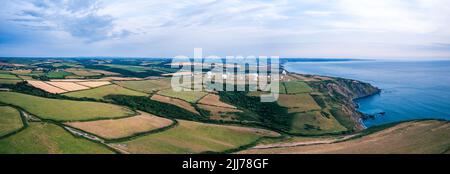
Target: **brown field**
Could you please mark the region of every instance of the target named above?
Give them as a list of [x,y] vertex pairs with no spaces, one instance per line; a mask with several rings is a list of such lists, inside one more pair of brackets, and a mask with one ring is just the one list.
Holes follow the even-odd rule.
[[117,73],[101,70],[93,70],[89,69],[90,72],[97,73],[105,75],[119,75],[121,74]]
[[290,95],[280,94],[279,97],[278,104],[281,106],[289,108],[289,112],[293,113],[294,112],[302,112],[312,110],[317,110],[321,109],[321,108],[309,94],[302,94]]
[[95,76],[102,75],[102,74],[94,72],[92,72],[88,70],[76,68],[68,68],[70,69],[65,69],[66,72],[69,72],[78,76],[86,77],[87,76]]
[[52,79],[49,81],[54,82],[85,82],[89,80],[79,79]]
[[32,73],[32,70],[12,70],[11,73],[21,75],[28,74]]
[[82,130],[108,139],[114,139],[128,137],[136,134],[158,129],[169,126],[174,122],[171,120],[155,116],[154,115],[142,112],[139,111],[140,115],[132,117],[120,119],[110,120],[105,120],[85,122],[77,122],[65,123],[68,125]]
[[107,85],[111,84],[110,82],[106,81],[88,81],[84,82],[76,82],[76,84],[93,88]]
[[64,90],[48,84],[44,82],[40,81],[28,80],[27,82],[34,87],[41,89],[50,93],[54,93],[56,94],[68,92],[69,91]]
[[252,149],[243,151],[239,153],[254,154],[321,154],[325,153],[332,154],[427,154],[448,153],[448,149],[450,146],[450,122],[440,121],[418,121],[412,122],[402,123],[392,127],[366,136],[337,143],[312,145],[292,147],[273,148],[265,149]]
[[189,103],[185,101],[178,99],[167,97],[156,94],[152,96],[151,99],[157,101],[164,103],[171,104],[187,110],[193,113],[200,115],[200,113]]
[[65,90],[68,91],[74,91],[90,89],[89,87],[84,86],[71,82],[46,82],[49,84]]
[[225,103],[221,101],[220,100],[220,96],[213,94],[208,94],[208,95],[202,98],[198,103],[200,104],[216,106],[221,107],[228,108],[237,109],[236,107]]
[[121,77],[104,77],[106,78],[102,78],[99,80],[108,81],[135,81],[142,80],[141,78],[137,78]]
[[237,109],[220,107],[208,105],[200,104],[196,105],[201,108],[210,112],[210,119],[217,120],[232,120],[237,116],[233,113],[239,113],[243,111]]

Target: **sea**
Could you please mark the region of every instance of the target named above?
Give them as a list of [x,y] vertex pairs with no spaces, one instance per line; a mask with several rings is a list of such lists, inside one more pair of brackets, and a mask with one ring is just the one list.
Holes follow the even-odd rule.
[[[323,61],[316,61],[289,61],[284,64],[285,69],[291,72],[307,74],[314,74],[327,76],[348,78],[370,83],[383,91],[380,94],[365,98],[356,100],[359,106],[359,111],[370,115],[378,114],[374,119],[369,119],[364,121],[365,126],[368,127],[390,123],[410,120],[427,119],[441,119],[450,120],[450,61],[446,60],[432,61],[397,61],[375,60],[355,60],[335,61],[331,60]],[[379,114],[384,112],[384,115]]]

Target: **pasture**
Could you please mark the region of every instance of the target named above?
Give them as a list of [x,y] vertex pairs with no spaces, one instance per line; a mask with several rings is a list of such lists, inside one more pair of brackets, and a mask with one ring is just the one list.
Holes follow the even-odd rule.
[[152,100],[168,104],[174,105],[189,111],[195,114],[201,115],[200,114],[196,109],[189,103],[183,100],[168,97],[156,94],[151,97]]
[[20,79],[15,75],[7,73],[0,73],[0,79],[6,79],[15,80]]
[[46,73],[46,75],[44,75],[51,79],[63,79],[67,76],[69,76],[73,75],[72,73],[63,71],[57,72],[56,71],[52,72]]
[[286,90],[287,94],[293,94],[304,93],[308,93],[313,91],[311,87],[306,84],[305,82],[301,81],[291,81],[289,82],[283,82],[284,85]]
[[236,107],[229,104],[225,103],[221,101],[220,100],[220,96],[219,96],[215,94],[209,94],[204,97],[197,103],[201,104],[210,105],[220,107],[236,109]]
[[431,154],[450,153],[448,148],[450,145],[450,123],[447,121],[438,121],[433,120],[429,121],[416,121],[401,123],[371,134],[341,142],[310,145],[291,147],[285,147],[265,149],[252,149],[243,151],[239,153],[254,154]]
[[15,131],[18,130],[24,126],[22,121],[21,118],[19,111],[11,107],[5,106],[0,106],[0,137],[7,134]]
[[209,93],[204,92],[190,91],[182,91],[178,92],[174,91],[171,89],[167,89],[165,90],[159,91],[158,94],[161,95],[169,97],[176,98],[192,103],[195,103]]
[[9,137],[0,140],[0,154],[111,154],[113,152],[104,146],[79,137],[74,136],[59,126],[47,123],[30,123],[29,127],[22,131]]
[[64,95],[72,97],[81,98],[87,97],[86,98],[102,99],[106,96],[111,95],[118,95],[137,96],[148,96],[148,94],[131,90],[121,87],[117,85],[107,85],[109,86],[104,86],[87,90],[71,92],[63,94]]
[[292,126],[290,132],[291,133],[298,133],[308,135],[317,135],[331,133],[337,133],[342,132],[348,130],[343,126],[333,117],[331,115],[327,117],[325,114],[319,111],[312,111],[314,112],[296,113],[292,122]]
[[93,102],[87,102],[66,100],[52,99],[12,92],[0,92],[0,102],[9,104],[20,107],[33,114],[41,118],[54,120],[59,121],[77,121],[97,119],[101,119],[122,117],[129,116],[134,114],[134,112],[126,108],[116,105],[103,103]]
[[301,112],[313,110],[320,110],[321,108],[309,94],[302,94],[290,95],[280,94],[277,103],[281,106],[289,108],[288,111],[290,113],[297,112]]
[[87,122],[70,122],[65,124],[99,136],[108,139],[117,139],[132,136],[139,133],[147,132],[158,129],[166,127],[172,124],[174,122],[168,119],[155,116],[154,115],[142,112],[139,111],[140,115],[121,119],[109,120],[103,120]]
[[255,142],[257,140],[262,137],[271,136],[278,136],[278,134],[265,130],[232,126],[228,126],[208,124],[180,120],[178,126],[165,131],[141,137],[125,142],[118,144],[114,144],[114,146],[128,152],[132,153],[155,154],[185,154],[207,152],[220,152],[232,149]]
[[169,78],[165,78],[161,79],[152,80],[134,81],[115,81],[114,83],[126,88],[131,89],[137,91],[148,93],[152,93],[159,90],[171,88],[171,79]]
[[18,83],[23,81],[22,80],[18,80],[6,79],[0,79],[0,84],[4,84],[13,85]]

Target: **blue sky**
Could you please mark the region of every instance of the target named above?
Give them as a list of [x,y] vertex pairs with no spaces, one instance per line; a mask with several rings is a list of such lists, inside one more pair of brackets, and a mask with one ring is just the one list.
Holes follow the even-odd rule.
[[0,56],[109,56],[132,57],[173,57],[179,55],[192,56],[194,48],[203,48],[205,55],[230,56],[243,55],[292,57],[339,58],[382,58],[387,59],[400,58],[417,59],[450,58],[450,1],[446,0],[281,0],[274,1],[264,0],[193,0],[187,1],[175,0],[15,0],[2,2],[2,9],[0,13]]

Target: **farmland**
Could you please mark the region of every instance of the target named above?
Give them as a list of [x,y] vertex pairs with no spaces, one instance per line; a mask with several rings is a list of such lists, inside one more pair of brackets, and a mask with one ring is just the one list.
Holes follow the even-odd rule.
[[1,73],[0,74],[0,79],[4,79],[15,80],[20,79],[16,76],[11,74]]
[[85,97],[88,98],[100,99],[104,99],[105,96],[112,95],[119,95],[138,96],[148,96],[148,94],[131,90],[121,87],[117,85],[107,85],[109,86],[104,86],[87,90],[73,92],[65,93],[64,95],[72,97],[81,98]]
[[289,95],[281,94],[279,97],[278,104],[281,106],[289,108],[289,112],[302,112],[312,110],[320,110],[321,108],[314,100],[309,94],[303,94]]
[[[160,60],[108,58],[90,59],[68,59],[8,60],[7,66],[0,66],[0,90],[9,92],[0,92],[0,105],[5,104],[9,106],[0,106],[0,153],[150,153],[183,153],[234,152],[241,149],[243,153],[378,153],[401,153],[405,152],[432,153],[442,153],[449,144],[443,139],[448,139],[448,124],[438,121],[413,122],[396,125],[378,132],[365,131],[360,119],[364,117],[357,109],[353,99],[377,93],[378,89],[370,85],[353,80],[289,73],[281,79],[279,100],[272,102],[260,102],[260,95],[269,93],[262,91],[227,91],[175,92],[171,86],[171,79],[161,74],[171,74],[178,71],[167,66],[171,62],[165,59]],[[24,66],[12,67],[10,62],[19,61]],[[435,141],[435,144],[428,146],[427,141]],[[206,74],[200,74],[192,77],[199,78]],[[378,150],[387,145],[386,151]],[[269,147],[266,149],[256,149],[260,147]],[[15,84],[24,80],[28,82]],[[21,116],[19,110],[23,111]]]
[[291,133],[298,133],[308,135],[317,135],[331,133],[337,133],[342,132],[348,130],[340,124],[334,117],[328,116],[327,118],[327,113],[325,113],[318,111],[312,111],[310,112],[296,113],[292,122]]
[[99,154],[109,154],[113,152],[104,146],[79,137],[75,137],[66,131],[62,128],[52,124],[44,123],[30,123],[29,127],[26,129],[9,137],[0,140],[0,154]]
[[67,76],[69,76],[73,75],[72,73],[63,71],[61,72],[50,72],[45,75],[47,77],[51,79],[63,79]]
[[300,81],[292,81],[288,82],[283,82],[283,83],[285,87],[285,91],[286,89],[287,94],[292,94],[305,93],[312,92],[312,88],[305,83],[306,82]]
[[117,139],[132,136],[139,133],[149,132],[150,131],[166,127],[173,123],[171,120],[155,116],[144,112],[140,112],[140,115],[121,119],[109,120],[103,120],[87,122],[75,122],[65,123],[68,125],[82,130],[99,136],[108,139]]
[[167,96],[168,97],[177,98],[191,103],[195,103],[207,94],[206,92],[188,91],[182,91],[178,92],[171,89],[166,89],[168,90],[163,90],[158,92],[159,95]]
[[211,105],[199,104],[198,103],[198,107],[209,112],[210,119],[215,120],[235,120],[238,116],[234,113],[242,113],[243,111],[237,109],[226,107],[220,107]]
[[171,88],[171,83],[170,78],[164,78],[162,79],[153,80],[135,81],[117,81],[113,82],[123,87],[134,90],[147,93],[152,93],[159,90]]
[[0,106],[0,137],[1,137],[7,134],[15,131],[18,130],[24,126],[21,119],[20,113],[16,109],[6,106]]
[[173,105],[177,106],[181,108],[183,108],[195,114],[201,115],[200,114],[196,109],[189,103],[185,101],[179,99],[167,97],[156,94],[152,96],[151,99],[157,101],[164,103]]
[[236,109],[236,107],[229,104],[225,103],[221,101],[219,96],[214,94],[208,94],[208,95],[202,98],[198,103],[201,104],[210,105],[220,107]]
[[36,115],[42,118],[63,121],[89,120],[96,119],[114,118],[121,117],[129,116],[134,114],[134,112],[130,110],[120,106],[110,104],[93,102],[87,102],[64,100],[43,98],[19,93],[9,92],[0,92],[0,102],[6,103],[20,107],[31,113]]
[[322,154],[326,153],[335,154],[433,154],[446,153],[450,144],[450,134],[447,133],[450,131],[450,123],[445,121],[413,121],[399,124],[371,134],[341,142],[335,143],[325,143],[314,145],[307,145],[291,147],[277,147],[266,149],[250,149],[239,153],[262,154],[270,154],[274,153],[279,154]]
[[0,84],[16,84],[20,82],[22,82],[22,80],[18,80],[4,79],[0,79]]
[[190,153],[213,152],[219,152],[232,149],[255,142],[257,140],[265,136],[277,136],[274,133],[257,129],[229,126],[214,125],[180,120],[178,126],[166,131],[142,137],[115,145],[125,151],[132,153],[159,154],[162,153]]

